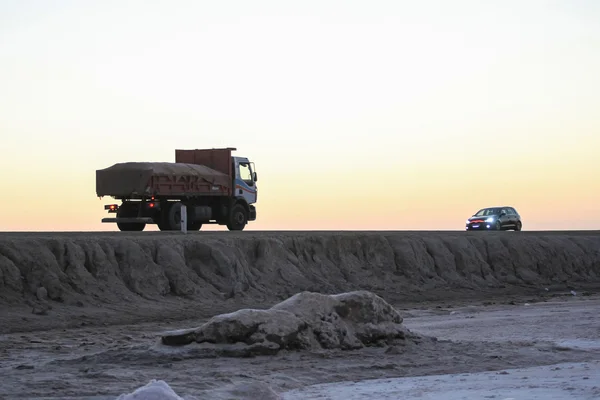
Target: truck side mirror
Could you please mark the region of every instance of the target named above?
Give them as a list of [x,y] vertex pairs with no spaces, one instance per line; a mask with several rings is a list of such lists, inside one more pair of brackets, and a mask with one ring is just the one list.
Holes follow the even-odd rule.
[[257,182],[258,178],[257,177],[257,173],[255,172],[253,172],[253,178],[254,182]]

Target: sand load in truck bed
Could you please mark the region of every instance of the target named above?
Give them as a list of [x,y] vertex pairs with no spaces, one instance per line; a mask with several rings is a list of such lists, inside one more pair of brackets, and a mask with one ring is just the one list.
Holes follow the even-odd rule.
[[140,196],[144,194],[173,195],[184,195],[205,194],[225,195],[229,194],[231,187],[230,176],[202,165],[181,163],[159,162],[127,162],[116,164],[110,167],[96,171],[96,191],[98,196],[113,196],[117,197]]

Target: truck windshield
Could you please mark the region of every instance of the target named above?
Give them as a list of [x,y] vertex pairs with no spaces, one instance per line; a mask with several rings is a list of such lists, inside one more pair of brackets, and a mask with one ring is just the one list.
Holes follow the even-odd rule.
[[246,183],[249,185],[253,184],[252,176],[252,172],[249,164],[248,163],[244,163],[240,162],[239,165],[240,179],[241,179]]

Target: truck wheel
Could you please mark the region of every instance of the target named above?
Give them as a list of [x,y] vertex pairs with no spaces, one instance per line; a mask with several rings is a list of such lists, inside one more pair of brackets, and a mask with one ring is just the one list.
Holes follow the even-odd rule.
[[[131,206],[130,204],[124,203],[117,211],[117,218],[132,218],[137,217],[138,211],[136,206]],[[146,225],[145,223],[127,223],[117,222],[117,226],[120,231],[143,231]]]
[[156,223],[160,231],[166,231],[170,230],[168,225],[165,223],[163,214],[161,214],[156,221]]
[[201,229],[202,225],[202,223],[200,222],[194,222],[192,223],[188,221],[187,228],[188,231],[198,231]]
[[121,223],[117,222],[117,225],[120,231],[143,231],[145,228],[146,224],[144,223]]
[[181,230],[181,208],[182,204],[178,201],[179,202],[172,202],[167,210],[165,210],[164,219],[162,225],[164,225],[167,230]]
[[[162,231],[166,231],[181,230],[181,212],[182,202],[171,202],[168,206],[161,211],[161,214],[157,221],[158,228]],[[202,222],[191,222],[189,219],[190,215],[188,212],[187,231],[196,231],[200,230],[202,226]]]
[[246,209],[240,204],[236,204],[231,210],[229,217],[229,222],[228,220],[227,226],[230,231],[239,230],[243,230],[246,224],[248,219],[248,215]]

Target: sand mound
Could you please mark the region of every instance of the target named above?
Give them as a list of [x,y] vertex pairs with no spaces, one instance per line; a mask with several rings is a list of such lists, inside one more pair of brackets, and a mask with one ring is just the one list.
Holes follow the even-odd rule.
[[192,330],[172,332],[162,336],[162,343],[166,345],[185,345],[193,342],[225,345],[236,344],[236,351],[228,353],[242,356],[275,354],[281,350],[310,349],[357,349],[371,345],[386,345],[406,338],[407,330],[401,325],[402,317],[394,308],[380,297],[367,291],[356,291],[335,295],[326,295],[308,292],[299,293],[267,310],[244,309],[231,313],[215,316],[198,328]]
[[291,232],[250,232],[217,234],[205,232],[186,235],[145,232],[139,235],[107,234],[0,234],[0,332],[103,323],[126,323],[140,321],[206,317],[242,308],[264,307],[304,291],[328,294],[364,290],[380,295],[393,304],[406,301],[453,299],[485,294],[492,290],[503,291],[543,290],[548,287],[581,289],[581,285],[600,284],[600,236],[596,233],[565,233],[487,232],[472,234],[462,232],[434,233],[372,232],[311,233]]
[[[244,399],[277,400],[281,399],[280,395],[267,385],[261,382],[254,381],[227,385],[217,389],[202,391],[201,399],[226,400],[235,399],[240,400]],[[167,383],[162,380],[152,380],[147,384],[138,388],[131,393],[126,394],[122,394],[115,400],[196,400],[200,398],[193,396],[188,396],[180,397]]]
[[116,400],[184,400],[184,398],[178,396],[175,392],[167,383],[162,380],[152,380],[147,384],[137,389],[131,393],[119,395]]

